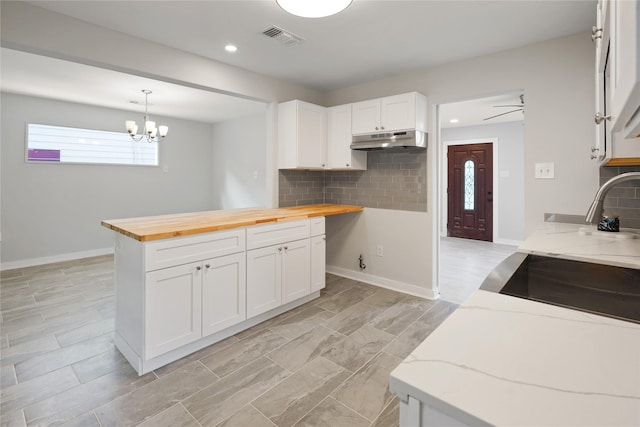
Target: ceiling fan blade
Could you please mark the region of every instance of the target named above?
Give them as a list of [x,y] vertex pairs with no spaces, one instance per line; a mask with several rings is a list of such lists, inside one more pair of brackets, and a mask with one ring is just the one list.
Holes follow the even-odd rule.
[[521,108],[519,109],[518,109],[510,111],[496,115],[489,117],[483,119],[483,121],[489,120],[494,118],[498,117],[515,112],[519,111],[523,111],[523,109]]

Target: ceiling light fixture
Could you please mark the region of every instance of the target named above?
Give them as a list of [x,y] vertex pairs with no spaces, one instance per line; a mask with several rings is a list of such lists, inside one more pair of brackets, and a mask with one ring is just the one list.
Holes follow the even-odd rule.
[[231,44],[227,44],[225,47],[225,50],[228,52],[235,52],[237,51],[237,47],[236,46]]
[[300,17],[309,18],[318,18],[330,16],[338,13],[346,9],[352,2],[352,0],[276,0],[277,4],[284,10],[289,13]]
[[454,124],[459,122],[459,119],[453,118],[455,119],[451,119],[450,122],[450,123]]
[[144,125],[143,133],[141,135],[137,135],[138,126],[134,120],[128,120],[124,122],[128,133],[134,141],[138,142],[142,140],[146,137],[147,142],[157,142],[168,134],[168,126],[161,125],[156,127],[156,123],[150,120],[148,113],[148,95],[153,92],[150,90],[141,90],[145,95],[145,113],[143,121]]

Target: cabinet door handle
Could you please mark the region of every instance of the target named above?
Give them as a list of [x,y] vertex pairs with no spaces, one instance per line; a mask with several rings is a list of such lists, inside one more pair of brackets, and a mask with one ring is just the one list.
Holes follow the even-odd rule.
[[211,267],[210,264],[205,264],[205,268],[208,269]]
[[384,126],[381,126],[381,130],[384,130],[385,129]]
[[376,126],[376,130],[378,130],[378,126]]
[[596,114],[594,119],[595,121],[595,123],[599,125],[603,120],[611,121],[611,115],[604,116],[599,112],[597,113]]
[[323,235],[322,240],[326,241],[326,236],[324,236]]
[[278,251],[281,252],[282,251],[282,247],[278,247]]
[[601,38],[602,38],[602,33],[603,29],[602,28],[598,28],[595,26],[592,27],[592,32],[591,37],[593,42],[595,42],[596,39]]
[[288,248],[287,246],[284,246],[284,249],[285,251],[289,249]]
[[196,271],[199,271],[203,268],[201,266],[196,266]]
[[346,167],[349,167],[349,164],[347,162]]

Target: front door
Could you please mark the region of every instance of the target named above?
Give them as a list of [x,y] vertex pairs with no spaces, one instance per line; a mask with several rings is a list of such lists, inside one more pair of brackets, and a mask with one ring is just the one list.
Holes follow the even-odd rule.
[[487,241],[492,241],[493,229],[493,174],[492,165],[493,159],[491,143],[482,143],[480,144],[454,145],[448,147],[448,221],[447,226],[448,236]]

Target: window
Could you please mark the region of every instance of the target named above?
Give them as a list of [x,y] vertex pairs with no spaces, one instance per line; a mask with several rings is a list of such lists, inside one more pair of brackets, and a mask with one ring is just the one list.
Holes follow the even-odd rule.
[[471,160],[467,160],[464,164],[464,210],[474,210],[475,189],[474,186],[474,173],[475,175],[474,166],[474,162]]
[[27,131],[27,162],[46,163],[80,163],[103,164],[136,165],[158,166],[158,143],[134,142],[127,132],[114,132],[35,124],[29,123]]

